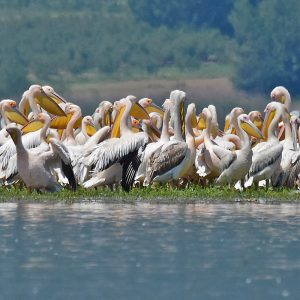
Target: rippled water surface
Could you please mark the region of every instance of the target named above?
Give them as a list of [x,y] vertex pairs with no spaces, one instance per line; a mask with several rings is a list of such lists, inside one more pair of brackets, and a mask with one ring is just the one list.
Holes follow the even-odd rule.
[[300,206],[293,204],[272,205],[236,204],[156,205],[148,204],[136,204],[132,205],[91,203],[59,204],[32,204],[24,203],[6,204],[2,203],[0,209],[0,299],[284,299],[300,299]]

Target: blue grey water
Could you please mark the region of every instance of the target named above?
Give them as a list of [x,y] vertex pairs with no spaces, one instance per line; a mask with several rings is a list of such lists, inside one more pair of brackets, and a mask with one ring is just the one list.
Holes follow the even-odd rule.
[[300,206],[293,204],[270,205],[256,204],[196,204],[192,205],[118,204],[98,203],[65,204],[25,203],[0,204],[0,299],[286,299],[300,299]]

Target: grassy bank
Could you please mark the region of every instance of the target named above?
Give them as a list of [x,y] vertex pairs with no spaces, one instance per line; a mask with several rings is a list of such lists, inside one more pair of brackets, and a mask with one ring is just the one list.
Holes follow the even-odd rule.
[[36,192],[30,193],[27,189],[11,188],[6,188],[2,187],[0,190],[0,201],[5,202],[27,201],[31,202],[40,201],[38,202],[49,201],[75,202],[84,201],[97,201],[123,203],[133,203],[137,201],[142,201],[154,203],[184,203],[207,202],[215,203],[224,202],[251,202],[258,203],[273,202],[277,203],[284,202],[300,202],[300,193],[295,190],[273,190],[265,191],[263,188],[257,191],[252,189],[241,192],[232,189],[226,188],[209,187],[204,189],[198,186],[192,186],[187,189],[175,190],[163,187],[156,189],[149,188],[137,189],[132,190],[130,193],[126,193],[120,189],[114,191],[104,188],[85,190],[81,188],[75,193],[65,189],[58,193],[44,193],[40,194]]

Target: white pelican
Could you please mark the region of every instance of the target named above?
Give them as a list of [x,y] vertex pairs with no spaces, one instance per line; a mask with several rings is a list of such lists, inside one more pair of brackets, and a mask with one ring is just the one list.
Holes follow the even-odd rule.
[[28,119],[22,114],[18,111],[16,107],[17,105],[15,101],[10,99],[7,99],[0,101],[0,105],[1,123],[2,128],[0,131],[0,146],[4,144],[9,140],[10,140],[10,136],[9,135],[5,129],[5,126],[11,123],[16,123],[22,125],[24,125],[28,123]]
[[202,178],[206,178],[211,179],[217,177],[221,174],[220,162],[220,158],[215,154],[214,149],[219,148],[225,151],[227,150],[219,146],[213,141],[211,136],[212,120],[212,113],[208,108],[204,108],[202,113],[205,118],[206,122],[206,127],[203,132],[204,143],[201,147],[197,152],[195,159],[195,166],[197,170],[198,175]]
[[75,139],[76,143],[82,145],[86,143],[90,137],[91,136],[96,133],[96,128],[92,117],[90,116],[86,116],[82,118],[82,123],[80,132],[76,135]]
[[[146,177],[146,170],[148,161],[153,153],[164,144],[168,142],[169,142],[170,138],[169,129],[170,116],[170,112],[171,106],[170,106],[168,102],[164,103],[165,110],[163,120],[162,128],[162,132],[160,138],[157,142],[153,142],[148,144],[145,149],[143,159],[139,168],[137,172],[135,180],[138,182],[144,182],[144,181]],[[147,185],[148,184],[146,180],[145,185]]]
[[101,101],[97,109],[95,111],[93,116],[94,122],[95,125],[97,130],[105,126],[110,126],[111,124],[111,113],[113,109],[113,106],[111,102],[107,101]]
[[[131,111],[138,114],[135,115],[141,119],[145,118],[149,118],[149,116],[142,107],[136,104],[136,97],[132,96],[128,96],[118,104],[120,109],[114,123],[114,127],[112,131],[112,138],[104,141],[98,145],[89,153],[88,153],[84,159],[88,168],[92,168],[95,177],[100,172],[119,162],[122,164],[122,186],[124,190],[129,191],[132,187],[132,186],[136,172],[140,164],[143,147],[148,143],[148,136],[145,132],[134,133],[131,131],[129,117]],[[115,176],[115,174],[107,174],[107,176]],[[120,134],[120,138],[116,137]],[[116,167],[114,170],[118,170]]]
[[245,187],[251,186],[254,181],[256,188],[260,180],[266,180],[266,186],[268,188],[269,180],[274,173],[280,166],[282,155],[283,145],[279,141],[275,133],[279,120],[286,117],[286,112],[285,107],[282,103],[278,102],[272,102],[267,105],[265,112],[266,114],[263,127],[263,133],[267,140],[258,144],[252,149],[253,153],[252,164],[249,173],[249,177],[246,183],[245,182]]
[[185,120],[185,131],[186,143],[183,139],[182,133],[184,128],[181,123],[182,117],[181,113],[186,95],[183,91],[176,90],[171,93],[170,98],[174,103],[173,109],[174,115],[174,140],[164,144],[153,153],[148,162],[146,177],[146,183],[157,182],[165,182],[177,180],[187,174],[194,162],[196,152],[193,131],[193,127],[197,126],[196,111],[195,104],[190,104],[188,107]]
[[283,146],[282,157],[281,161],[280,166],[274,173],[271,179],[273,187],[280,187],[284,186],[290,188],[294,186],[297,179],[298,179],[298,175],[300,170],[300,153],[297,149],[297,134],[296,130],[297,122],[297,117],[292,115],[291,120],[292,128],[291,130],[288,111],[282,118],[284,125],[285,135],[285,139],[281,143]]
[[65,173],[73,190],[76,190],[76,183],[67,149],[55,139],[51,137],[50,142],[52,149],[42,153],[38,156],[34,153],[24,147],[21,136],[21,131],[16,127],[10,127],[6,129],[11,136],[16,147],[17,155],[17,166],[18,172],[25,184],[30,189],[35,189],[45,191],[55,192],[61,190],[62,186],[57,182],[55,177],[51,172],[51,166],[60,162],[62,171]]
[[223,170],[216,182],[218,184],[233,184],[240,180],[242,188],[244,188],[244,179],[247,174],[248,173],[252,163],[252,151],[250,142],[248,134],[254,136],[259,139],[263,138],[262,134],[255,125],[254,125],[246,114],[242,114],[237,117],[237,124],[235,124],[236,131],[240,138],[241,144],[241,149],[235,151],[231,151],[225,150],[219,151],[219,148],[215,148],[215,152],[220,158],[220,162]]
[[31,85],[29,89],[24,92],[21,100],[19,104],[19,108],[21,112],[27,117],[31,109],[35,117],[38,113],[42,112],[41,108],[42,108],[51,114],[59,116],[65,116],[63,109],[58,105],[61,103],[65,103],[65,99],[55,92],[53,88],[49,86]]

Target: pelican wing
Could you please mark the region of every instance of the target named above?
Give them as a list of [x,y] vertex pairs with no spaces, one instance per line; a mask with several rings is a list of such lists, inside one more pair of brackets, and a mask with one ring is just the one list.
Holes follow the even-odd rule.
[[[12,179],[14,176],[18,174],[17,163],[17,154],[14,154],[9,160],[8,165],[5,171],[5,178],[7,181]],[[45,143],[43,143],[34,148],[31,148],[30,151],[32,153],[37,157],[43,153],[49,150],[49,145]]]
[[136,150],[128,154],[128,155],[123,158],[120,162],[122,165],[122,179],[121,184],[123,189],[127,192],[129,192],[132,188],[134,182],[135,176],[141,163],[146,145],[145,145]]
[[261,143],[254,147],[253,150],[252,164],[249,173],[250,171],[250,176],[252,176],[258,173],[267,167],[271,165],[281,157],[283,148],[282,144],[278,143],[274,144],[271,144],[267,142],[263,143]]
[[289,175],[286,184],[286,186],[292,188],[295,184],[295,182],[299,179],[298,177],[300,173],[300,152],[298,151],[296,152],[295,152],[292,158],[290,174]]
[[164,174],[175,167],[181,163],[185,156],[188,149],[188,145],[184,142],[178,141],[174,141],[169,143],[158,148],[151,156],[148,162],[147,171],[148,174],[147,177],[150,181],[157,176]]
[[105,126],[98,130],[94,135],[90,137],[84,146],[85,149],[91,149],[95,146],[101,142],[106,139],[110,131],[110,127],[109,126]]
[[217,146],[212,146],[213,151],[215,154],[220,160],[220,170],[222,171],[226,169],[235,161],[237,157],[236,153],[221,147]]
[[114,138],[106,140],[101,143],[94,148],[91,152],[87,154],[89,156],[87,160],[87,165],[93,168],[97,172],[101,171],[107,168],[124,157],[128,155],[128,154],[137,150],[141,147],[147,144],[148,140],[148,136],[143,132],[134,134],[129,137]]
[[67,148],[60,142],[57,139],[51,138],[49,142],[50,142],[53,151],[49,151],[44,154],[44,157],[49,168],[54,169],[59,161],[61,164],[61,169],[63,173],[67,178],[72,189],[74,192],[77,188],[77,185],[71,162],[71,159]]

